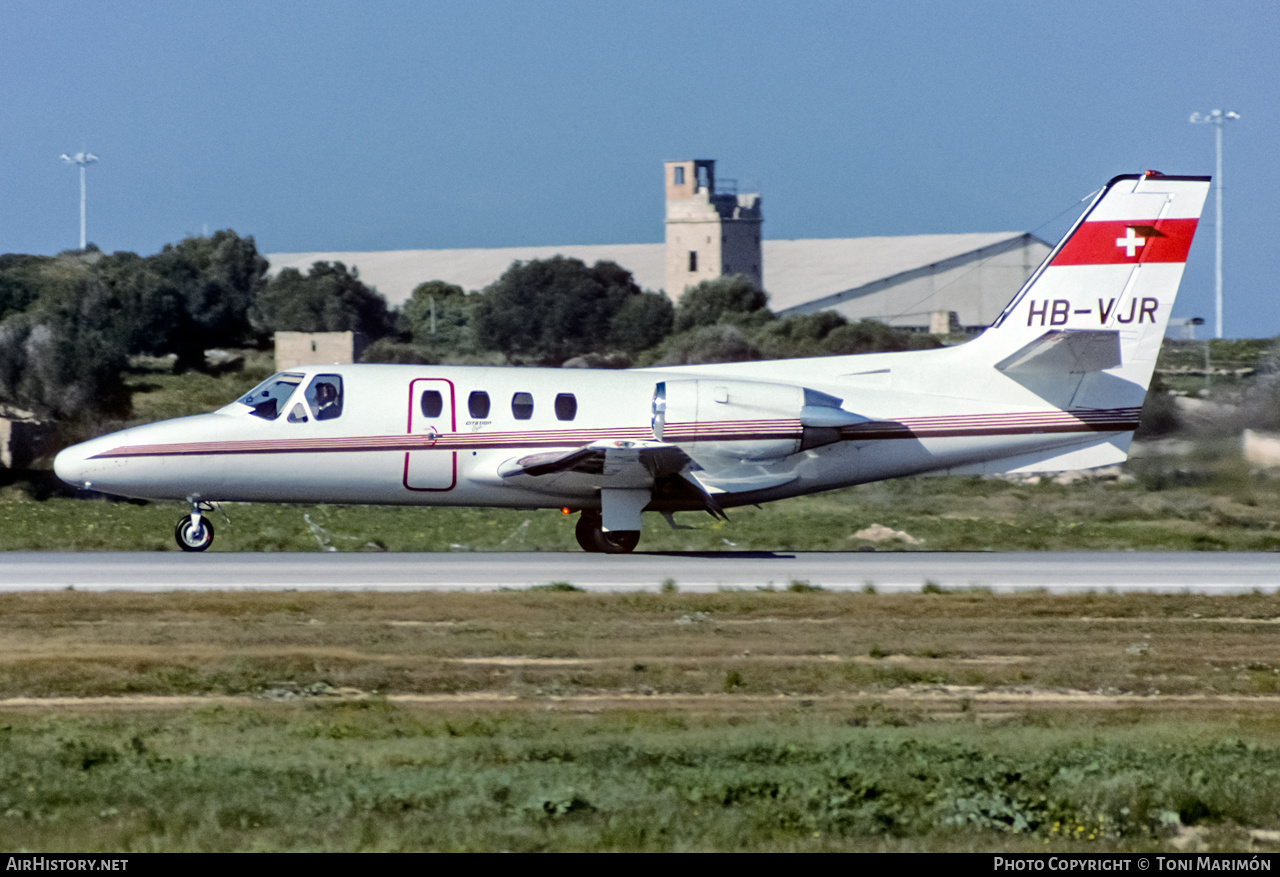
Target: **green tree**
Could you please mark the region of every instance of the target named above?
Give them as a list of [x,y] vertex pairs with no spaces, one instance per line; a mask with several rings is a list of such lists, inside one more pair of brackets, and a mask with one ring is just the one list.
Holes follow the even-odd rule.
[[643,292],[642,294],[628,296],[611,321],[609,341],[613,348],[635,355],[658,344],[671,333],[674,316],[674,307],[665,294],[658,292]]
[[419,284],[401,310],[399,318],[400,329],[410,335],[414,344],[438,356],[445,356],[454,352],[471,352],[475,346],[472,314],[476,296],[468,296],[461,287],[436,280]]
[[828,310],[816,313],[779,318],[758,328],[751,337],[767,359],[855,354],[941,347],[941,343],[933,336],[897,329],[879,321],[866,320],[850,323],[840,314]]
[[52,258],[18,254],[0,254],[0,319],[27,309],[38,297],[41,286],[41,275]]
[[831,333],[847,325],[847,320],[840,314],[830,311],[822,311],[812,314],[788,316],[771,321],[758,329],[753,335],[753,340],[759,347],[765,358],[770,359],[828,355],[831,351],[825,342]]
[[731,275],[701,282],[683,293],[676,305],[674,319],[674,332],[680,333],[696,327],[713,325],[720,322],[730,322],[748,325],[771,319],[772,315],[767,309],[767,294],[756,288],[744,275]]
[[120,376],[128,360],[122,324],[112,318],[116,310],[110,292],[97,278],[86,278],[82,295],[44,299],[24,313],[11,315],[0,323],[0,399],[43,416],[61,419],[90,417],[102,413],[121,413],[128,409],[128,394]]
[[474,321],[476,341],[482,348],[501,351],[516,362],[558,365],[572,357],[600,351],[611,344],[634,344],[645,335],[636,323],[646,319],[661,320],[662,304],[638,303],[627,308],[629,301],[644,295],[629,273],[615,263],[601,261],[590,267],[576,259],[557,256],[550,259],[515,263],[495,282],[484,290],[475,304]]
[[835,328],[822,340],[826,355],[837,355],[938,348],[944,345],[939,339],[931,335],[897,329],[875,320],[864,319]]
[[315,262],[305,276],[295,269],[285,269],[265,284],[249,312],[249,320],[257,331],[267,334],[277,331],[323,332],[350,331],[359,333],[372,342],[392,332],[393,318],[382,295],[361,282],[357,270],[349,269],[341,262]]
[[159,277],[160,283],[151,286],[151,296],[179,296],[182,310],[166,345],[183,363],[198,364],[203,361],[203,351],[209,347],[242,345],[250,336],[248,314],[265,281],[268,263],[257,251],[253,237],[241,238],[232,230],[222,230],[209,237],[190,237],[176,244],[166,245],[161,252],[146,259],[146,269]]
[[663,366],[708,363],[752,361],[764,358],[760,351],[743,330],[736,326],[721,323],[713,325],[701,326],[671,336],[660,346],[650,351],[642,360],[642,364]]

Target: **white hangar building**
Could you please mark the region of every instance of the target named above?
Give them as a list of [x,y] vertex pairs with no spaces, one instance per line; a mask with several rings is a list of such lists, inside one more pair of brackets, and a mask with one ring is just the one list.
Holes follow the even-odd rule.
[[379,290],[392,305],[402,305],[419,283],[440,279],[474,292],[496,281],[513,263],[562,255],[591,264],[600,260],[614,261],[631,272],[640,287],[664,291],[674,299],[700,280],[742,273],[769,292],[771,310],[782,315],[834,310],[851,320],[869,318],[916,331],[978,331],[990,324],[1052,248],[1029,233],[1013,232],[794,240],[762,240],[762,204],[759,194],[738,194],[733,185],[717,188],[712,160],[666,162],[664,169],[667,211],[665,243],[360,252],[268,253],[272,274],[289,267],[305,272],[315,261],[340,261],[359,270],[361,280]]

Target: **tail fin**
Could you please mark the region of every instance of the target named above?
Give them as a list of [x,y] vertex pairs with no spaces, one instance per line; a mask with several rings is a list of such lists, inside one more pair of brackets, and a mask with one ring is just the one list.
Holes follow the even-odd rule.
[[1066,409],[1119,409],[1141,406],[1149,385],[1197,225],[1209,188],[1210,177],[1164,175],[1150,171],[1112,179],[982,337],[971,343],[972,355],[984,357],[1001,373],[1057,406]]

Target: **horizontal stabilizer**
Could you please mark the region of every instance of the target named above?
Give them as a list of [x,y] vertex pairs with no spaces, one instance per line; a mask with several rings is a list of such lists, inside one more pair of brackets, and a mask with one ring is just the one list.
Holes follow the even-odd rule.
[[1121,353],[1119,332],[1114,330],[1051,330],[996,364],[997,369],[1011,376],[1045,372],[1079,374],[1115,368],[1121,365]]

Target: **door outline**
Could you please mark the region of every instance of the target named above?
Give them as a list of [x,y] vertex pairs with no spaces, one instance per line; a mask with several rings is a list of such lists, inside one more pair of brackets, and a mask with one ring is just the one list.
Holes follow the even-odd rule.
[[[448,385],[449,423],[451,432],[456,434],[456,391],[452,381],[444,378],[415,378],[410,383],[408,401],[408,411],[406,431],[408,435],[414,435],[414,421],[417,410],[418,391],[417,384],[425,382],[432,382]],[[416,452],[406,451],[405,456],[402,484],[408,490],[418,492],[443,492],[455,489],[457,482],[457,451],[449,452],[451,457],[451,478],[448,487],[416,487],[409,484],[411,455]],[[433,446],[438,438],[438,434],[427,433],[432,436]]]

